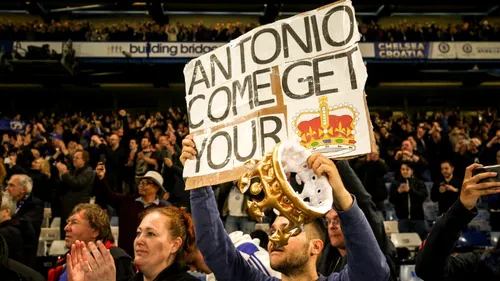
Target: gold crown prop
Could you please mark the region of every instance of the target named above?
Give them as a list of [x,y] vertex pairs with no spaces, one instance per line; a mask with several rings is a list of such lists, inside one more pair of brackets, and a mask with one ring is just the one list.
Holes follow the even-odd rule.
[[[242,193],[249,192],[254,198],[247,202],[249,216],[261,222],[265,212],[272,209],[278,211],[280,215],[285,217],[290,221],[283,229],[279,229],[269,238],[278,248],[287,245],[289,238],[300,234],[304,225],[323,215],[330,209],[333,202],[332,192],[327,180],[324,176],[317,178],[307,164],[307,159],[310,153],[297,143],[278,143],[272,152],[267,153],[261,161],[251,160],[244,165],[249,169],[241,178],[239,182],[239,188]],[[304,182],[304,190],[300,193],[294,190],[287,179],[287,172],[296,172],[297,182]],[[258,194],[260,199],[263,191],[265,197],[261,200],[255,199]],[[293,148],[292,150],[286,148]]]

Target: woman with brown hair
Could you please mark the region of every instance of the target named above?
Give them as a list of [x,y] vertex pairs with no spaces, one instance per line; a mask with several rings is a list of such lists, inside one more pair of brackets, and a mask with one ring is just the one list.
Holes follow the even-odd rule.
[[[146,211],[138,228],[136,238],[134,242],[135,264],[139,269],[139,273],[129,280],[134,281],[197,281],[198,279],[187,273],[188,268],[181,265],[182,258],[187,254],[192,253],[195,249],[194,225],[191,217],[184,208],[170,207],[153,208]],[[68,257],[68,280],[73,281],[87,280],[112,281],[116,280],[114,264],[109,253],[101,242],[89,243],[88,249],[84,242],[77,241],[72,247],[71,252]]]

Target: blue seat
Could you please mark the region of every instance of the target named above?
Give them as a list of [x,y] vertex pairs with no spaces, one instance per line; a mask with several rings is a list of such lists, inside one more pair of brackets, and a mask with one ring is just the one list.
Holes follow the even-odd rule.
[[491,241],[487,237],[485,233],[485,232],[474,231],[472,232],[463,232],[457,242],[457,246],[463,247],[468,246],[473,246],[486,247],[491,245]]
[[423,207],[425,220],[430,221],[434,221],[437,219],[439,211],[438,203],[429,201],[423,203]]
[[388,173],[384,175],[384,180],[388,182],[394,181],[395,177],[395,172],[388,172]]
[[492,232],[491,231],[490,236],[491,245],[494,246],[497,244],[500,239],[500,232]]
[[402,265],[400,268],[400,281],[424,281],[418,277],[415,272],[415,265]]
[[432,182],[424,182],[424,183],[426,187],[428,192],[428,193],[429,198],[432,191],[432,188],[434,183]]
[[110,222],[111,226],[119,226],[119,221],[118,217],[114,216],[113,218],[112,216]]

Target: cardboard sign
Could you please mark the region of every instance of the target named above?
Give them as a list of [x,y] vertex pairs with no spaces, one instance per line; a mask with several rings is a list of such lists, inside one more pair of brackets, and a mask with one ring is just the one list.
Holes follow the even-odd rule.
[[359,36],[354,10],[349,0],[328,5],[296,16],[254,29],[225,45],[188,63],[184,70],[190,131],[193,136],[198,152],[197,159],[186,162],[184,174],[187,189],[235,180],[243,174],[245,161],[260,158],[282,140],[296,140],[309,149],[333,158],[347,158],[371,152],[371,126],[364,91],[367,74],[358,45]]

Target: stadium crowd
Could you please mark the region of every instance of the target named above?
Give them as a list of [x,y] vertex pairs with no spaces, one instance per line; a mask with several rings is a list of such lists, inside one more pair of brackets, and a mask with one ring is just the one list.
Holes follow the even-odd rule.
[[[267,235],[255,230],[255,223],[248,216],[244,198],[232,182],[213,189],[200,189],[190,194],[185,188],[182,172],[187,149],[193,142],[183,140],[189,133],[185,110],[171,107],[167,112],[131,113],[124,110],[111,113],[70,113],[58,115],[41,113],[34,116],[17,115],[9,119],[23,125],[3,132],[0,150],[0,185],[6,186],[1,205],[0,232],[9,247],[8,256],[12,260],[34,269],[43,216],[43,206],[50,206],[53,217],[61,217],[60,234],[71,254],[63,257],[49,273],[41,272],[51,280],[78,280],[78,274],[85,275],[76,256],[86,256],[97,274],[115,274],[119,280],[132,278],[138,268],[145,280],[168,267],[169,272],[159,280],[191,280],[182,264],[187,264],[193,270],[208,275],[200,278],[227,280],[224,274],[252,274],[245,268],[233,268],[225,263],[233,260],[226,241],[237,244],[244,240],[253,244],[257,252],[267,253]],[[424,214],[423,202],[429,197],[438,204],[440,214],[456,205],[462,190],[471,179],[465,169],[474,163],[486,165],[500,164],[500,126],[496,109],[490,109],[478,117],[466,117],[458,111],[436,112],[430,115],[396,116],[382,112],[371,113],[378,150],[362,157],[329,165],[336,165],[346,189],[356,197],[356,201],[344,201],[349,206],[358,204],[370,223],[359,227],[372,227],[378,247],[370,248],[371,236],[363,234],[366,250],[374,254],[358,256],[359,250],[351,239],[335,245],[341,228],[334,222],[356,217],[351,211],[333,210],[327,214],[326,224],[332,247],[339,249],[337,256],[320,259],[312,246],[310,256],[319,260],[318,271],[327,276],[333,272],[342,272],[346,263],[362,262],[366,269],[381,273],[371,279],[361,278],[355,280],[382,280],[389,269],[393,281],[396,275],[391,244],[382,228],[377,231],[372,223],[384,220],[377,213],[387,214],[387,202],[391,203],[399,220],[399,232],[417,232],[424,240],[429,231]],[[499,231],[500,193],[488,196],[491,229]],[[206,222],[218,220],[220,213],[227,233],[243,230],[228,240],[220,239],[223,224],[214,223],[212,231]],[[118,242],[109,234],[109,216],[117,216],[119,220]],[[165,224],[172,239],[168,247],[154,239]],[[168,264],[159,265],[149,260],[155,247],[163,247],[153,259],[166,259]],[[268,276],[280,276],[267,265]],[[390,269],[379,265],[385,256]],[[430,192],[423,182],[434,182]],[[357,235],[342,228],[345,236]],[[95,264],[105,265],[99,273]],[[360,278],[363,270],[350,276]],[[155,206],[172,206],[158,211]],[[261,242],[253,240],[247,234],[260,238]],[[370,212],[371,200],[377,208]],[[306,233],[317,233],[314,226]],[[281,274],[293,274],[282,268]],[[229,261],[220,257],[228,254]],[[251,280],[269,280],[255,277]],[[95,199],[96,205],[87,204]],[[116,241],[120,248],[112,247]]]
[[207,26],[201,21],[197,23],[186,25],[179,23],[162,25],[152,21],[137,23],[124,22],[110,25],[103,24],[99,25],[95,25],[85,21],[53,22],[49,24],[37,21],[18,24],[0,21],[0,38],[7,40],[59,41],[71,40],[76,41],[175,41],[217,41],[226,42],[236,38],[256,27],[256,24],[243,24],[239,22],[231,23],[219,23],[213,26]]
[[[255,28],[257,24],[243,24],[239,22],[231,23],[218,23],[209,27],[201,21],[197,23],[187,25],[179,23],[161,24],[151,21],[139,23],[123,22],[110,25],[102,24],[95,24],[85,21],[71,21],[46,23],[37,21],[22,23],[15,23],[0,19],[0,39],[5,40],[52,41],[63,41],[67,40],[80,41],[157,41],[161,42],[172,41],[213,41],[226,42],[236,38],[242,34]],[[442,25],[431,22],[419,23],[401,23],[382,26],[376,23],[359,23],[362,36],[361,42],[371,42],[375,41],[388,42],[414,42],[437,41],[500,41],[500,23],[491,23],[485,20],[477,23],[465,22],[461,24],[454,24]]]

